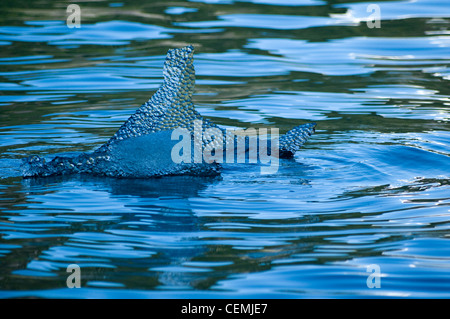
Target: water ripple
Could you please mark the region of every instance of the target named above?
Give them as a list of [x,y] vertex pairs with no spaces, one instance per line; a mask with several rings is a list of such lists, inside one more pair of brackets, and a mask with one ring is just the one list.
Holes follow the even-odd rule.
[[[317,0],[201,0],[172,3],[156,2],[151,6],[123,1],[119,3],[80,3],[83,14],[80,28],[69,29],[65,23],[67,2],[43,1],[20,8],[21,2],[3,7],[0,30],[0,124],[0,298],[347,298],[448,298],[450,209],[449,60],[449,24],[446,3],[433,0],[373,2],[381,8],[381,28],[369,28],[368,2],[330,4]],[[145,180],[135,180],[77,176],[22,180],[19,166],[22,158],[35,153],[51,157],[91,151],[104,143],[162,82],[162,68],[167,49],[191,44],[195,45],[196,91],[193,98],[199,112],[227,128],[278,127],[281,134],[294,126],[315,120],[318,124],[316,133],[294,159],[281,161],[277,174],[261,175],[258,165],[226,165],[220,178],[173,177]],[[82,270],[82,288],[76,290],[65,287],[68,264],[78,264]],[[368,265],[379,265],[381,288],[368,288]]]

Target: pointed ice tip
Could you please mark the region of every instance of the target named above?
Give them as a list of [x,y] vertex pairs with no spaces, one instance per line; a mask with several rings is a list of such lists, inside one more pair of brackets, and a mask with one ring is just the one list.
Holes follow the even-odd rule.
[[186,58],[192,58],[194,53],[194,47],[191,45],[187,45],[189,46],[186,46],[180,49],[183,50]]
[[279,150],[279,154],[280,158],[292,158],[294,155],[302,146],[315,131],[316,123],[312,122],[295,127],[280,137],[279,144],[280,149]]
[[194,53],[194,47],[191,45],[189,45],[184,47],[173,49],[169,49],[167,55],[167,59],[171,59],[170,60],[174,59],[178,59],[180,58],[185,59],[192,58]]

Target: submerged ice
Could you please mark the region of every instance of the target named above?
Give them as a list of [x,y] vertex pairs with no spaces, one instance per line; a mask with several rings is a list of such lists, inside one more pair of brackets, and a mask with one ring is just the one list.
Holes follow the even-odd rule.
[[[216,160],[231,153],[226,151],[232,149],[234,162],[242,163],[238,157],[239,147],[243,148],[245,157],[252,163],[252,140],[256,136],[244,136],[234,135],[204,118],[196,111],[191,100],[195,83],[195,74],[193,62],[193,46],[187,46],[182,48],[169,50],[164,65],[164,81],[158,91],[131,116],[107,142],[92,153],[84,153],[71,157],[56,157],[51,160],[47,160],[38,156],[32,156],[23,160],[22,171],[24,177],[76,174],[89,174],[105,176],[141,178],[169,175],[199,175],[203,176],[218,175],[224,161]],[[275,140],[258,139],[255,158],[264,164],[260,146],[267,142],[266,148],[270,150],[265,155],[275,159],[292,157],[314,131],[315,123],[308,123],[294,128],[276,140],[277,153],[273,151]],[[174,130],[182,129],[188,136],[190,148],[203,150],[199,152],[190,152],[184,155],[184,160],[174,160],[174,148],[177,149],[177,155],[183,156],[180,152],[187,152],[187,147],[180,148],[180,141],[173,138]],[[204,151],[217,159],[212,161],[202,156]]]

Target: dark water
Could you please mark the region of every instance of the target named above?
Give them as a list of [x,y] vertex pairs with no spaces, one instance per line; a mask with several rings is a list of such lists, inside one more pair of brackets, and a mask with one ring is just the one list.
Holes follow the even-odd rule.
[[[431,298],[450,298],[450,67],[450,10],[447,0],[390,1],[375,2],[296,0],[210,0],[166,2],[162,1],[81,2],[81,28],[67,28],[66,1],[3,1],[0,9],[0,297],[123,298],[222,298],[410,297]],[[91,151],[106,141],[139,105],[146,101],[162,82],[162,64],[167,49],[194,44],[197,83],[194,101],[202,115],[225,127],[278,127],[282,133],[299,124],[316,121],[317,132],[293,160],[283,161],[277,174],[263,176],[254,164],[224,171],[221,178],[177,177],[148,180],[131,180],[80,176],[23,180],[18,169],[20,159],[31,154],[50,155]],[[66,284],[68,264],[81,266],[81,289],[68,289]],[[381,11],[381,28],[368,28],[369,4],[377,4]],[[369,280],[368,265],[378,265],[381,275]],[[375,284],[379,278],[380,287],[369,288],[368,281]]]

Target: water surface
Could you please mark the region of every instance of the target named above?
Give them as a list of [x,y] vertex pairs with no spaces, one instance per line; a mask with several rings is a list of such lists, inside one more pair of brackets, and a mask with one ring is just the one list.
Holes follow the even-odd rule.
[[[81,2],[81,28],[67,28],[66,1],[27,1],[1,2],[0,8],[0,297],[89,298],[362,298],[389,297],[450,298],[450,85],[450,13],[446,0],[390,1],[367,2],[320,0],[207,0],[167,2],[113,1]],[[202,115],[227,128],[278,127],[282,134],[295,125],[316,121],[317,132],[293,160],[283,160],[277,174],[261,175],[257,165],[238,166],[224,171],[220,178],[182,177],[136,180],[78,176],[22,180],[19,169],[20,159],[33,154],[52,156],[90,151],[102,145],[141,104],[147,100],[162,82],[162,66],[167,49],[194,44],[197,85],[193,100]],[[68,264],[81,266],[81,289],[69,289],[66,285]],[[368,28],[368,4],[377,4],[381,11],[381,28]],[[381,288],[368,288],[368,265],[379,265]]]

